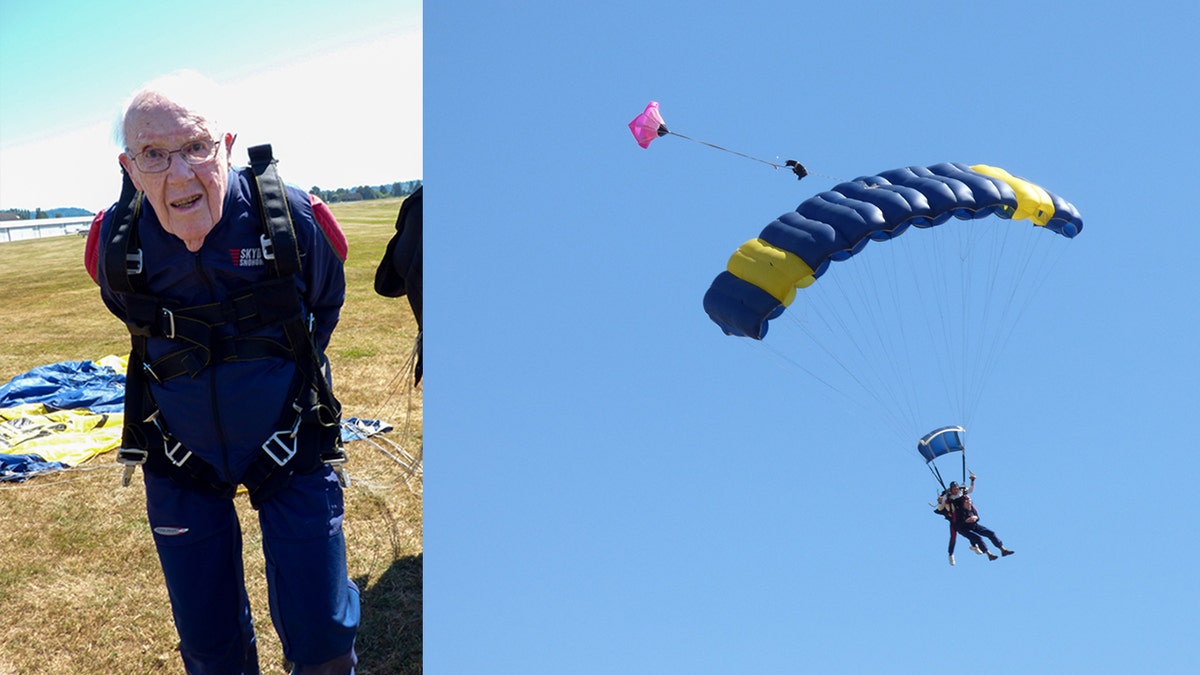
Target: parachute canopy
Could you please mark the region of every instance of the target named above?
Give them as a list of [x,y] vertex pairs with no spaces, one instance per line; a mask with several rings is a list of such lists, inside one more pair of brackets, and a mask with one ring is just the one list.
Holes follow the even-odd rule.
[[768,225],[757,238],[744,243],[731,257],[725,271],[716,276],[704,298],[704,309],[726,334],[763,339],[770,320],[779,316],[795,297],[796,290],[811,285],[826,272],[831,261],[843,261],[861,252],[869,241],[885,241],[904,233],[909,227],[926,228],[937,226],[952,218],[979,219],[994,215],[1006,219],[1026,219],[1045,229],[1070,239],[1081,233],[1083,222],[1074,205],[1034,184],[992,166],[945,163],[925,167],[917,166],[897,169],[839,184],[806,200]]
[[665,135],[669,132],[659,111],[658,102],[650,101],[643,112],[638,115],[629,123],[629,127],[640,147],[648,148],[652,141],[659,137]]
[[[22,481],[34,475],[80,465],[95,456],[119,447],[122,439],[127,358],[108,356],[98,361],[66,361],[40,366],[18,376],[0,387],[0,482]],[[392,426],[382,421],[349,417],[342,420],[341,437],[344,443],[362,439],[392,430]]]
[[918,441],[917,450],[928,464],[938,457],[953,452],[965,452],[965,446],[962,435],[966,432],[962,426],[947,426],[931,431]]
[[120,446],[122,434],[126,360],[114,355],[97,361],[67,361],[40,366],[18,376],[0,387],[0,482],[19,481],[40,473],[59,470],[85,462],[92,457]]

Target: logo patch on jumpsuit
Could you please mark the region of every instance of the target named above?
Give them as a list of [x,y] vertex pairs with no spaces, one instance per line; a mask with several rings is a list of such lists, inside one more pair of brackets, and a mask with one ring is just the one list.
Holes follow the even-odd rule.
[[188,532],[190,528],[184,527],[172,527],[160,526],[152,529],[157,534],[164,536],[179,536]]
[[232,263],[236,266],[241,267],[264,266],[263,252],[261,248],[245,248],[243,249],[230,249],[229,251]]

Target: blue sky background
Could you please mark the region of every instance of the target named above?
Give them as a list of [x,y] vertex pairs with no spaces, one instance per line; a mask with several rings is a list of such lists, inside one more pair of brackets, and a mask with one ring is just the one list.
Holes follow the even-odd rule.
[[[958,666],[976,673],[1194,672],[1199,599],[1193,501],[1197,305],[1193,286],[1197,65],[1196,3],[746,2],[700,10],[692,3],[618,1],[598,4],[450,2],[426,5],[427,293],[425,643],[428,672],[689,673],[922,672]],[[836,182],[817,175],[805,180],[670,136],[638,149],[625,124],[655,99],[673,130],[770,160],[799,159],[815,173],[847,179],[895,167],[949,161],[996,164],[1070,199],[1084,215],[1085,232],[1067,245],[1014,331],[969,431],[971,467],[981,476],[975,503],[1017,555],[991,563],[959,546],[957,567],[945,563],[946,526],[928,511],[936,486],[912,447],[879,431],[869,410],[830,393],[773,351],[722,334],[700,307],[703,294],[732,251],[774,218]],[[803,360],[804,350],[779,343],[788,358]]]
[[215,0],[203,4],[130,0],[94,3],[67,0],[0,0],[0,208],[44,209],[78,207],[93,211],[108,207],[119,193],[120,176],[112,128],[126,98],[144,82],[179,69],[196,69],[223,84],[237,103],[228,122],[238,135],[234,163],[246,163],[245,148],[259,143],[272,142],[284,179],[307,189],[314,185],[327,189],[418,179],[422,174],[422,17],[420,0],[348,0],[333,4],[311,0],[246,2]]

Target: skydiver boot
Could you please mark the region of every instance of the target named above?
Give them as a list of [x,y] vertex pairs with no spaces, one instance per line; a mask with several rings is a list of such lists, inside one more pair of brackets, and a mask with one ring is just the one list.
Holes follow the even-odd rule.
[[993,561],[1001,557],[993,553],[989,550],[987,550],[983,552],[985,552],[987,556],[990,561]]
[[1007,556],[1011,555],[1015,552],[1014,551],[1001,547],[1001,556]]
[[977,554],[982,554],[983,552],[977,545],[973,545],[969,547],[971,551]]
[[954,555],[953,554],[949,554],[949,563],[952,567],[956,564]]

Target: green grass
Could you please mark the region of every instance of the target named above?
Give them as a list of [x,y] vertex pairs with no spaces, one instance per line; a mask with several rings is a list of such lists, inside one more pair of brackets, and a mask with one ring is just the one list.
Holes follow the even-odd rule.
[[[146,519],[144,493],[140,487],[119,488],[120,470],[111,451],[71,471],[37,477],[21,484],[0,484],[0,597],[4,615],[0,627],[0,675],[55,673],[145,674],[182,672],[170,609]],[[347,445],[353,484],[346,494],[346,531],[349,573],[363,591],[363,619],[358,642],[361,674],[421,673],[422,479],[364,441]],[[412,387],[408,364],[417,329],[406,299],[383,298],[373,293],[373,274],[391,234],[401,199],[330,205],[351,243],[347,265],[347,301],[329,349],[336,391],[348,416],[387,420],[396,428],[385,436],[419,459],[422,445],[422,389]],[[6,291],[0,310],[0,384],[36,366],[64,360],[92,360],[129,351],[128,336],[120,322],[107,312],[83,266],[84,238],[75,236],[0,244],[0,287]],[[282,654],[268,612],[258,520],[244,496],[236,500],[244,530],[247,584],[257,624],[260,659],[264,673],[283,673]]]

